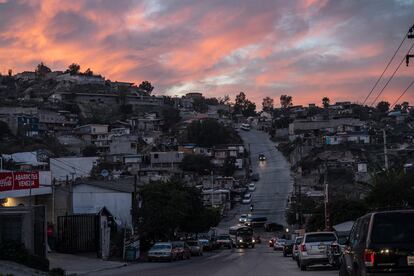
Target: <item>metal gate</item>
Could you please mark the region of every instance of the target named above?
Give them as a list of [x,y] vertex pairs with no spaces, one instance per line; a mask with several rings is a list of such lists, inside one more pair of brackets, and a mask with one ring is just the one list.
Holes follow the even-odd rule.
[[58,216],[58,230],[57,234],[58,246],[58,251],[65,253],[92,252],[98,252],[99,246],[99,216],[92,214],[81,214],[83,215],[78,215]]

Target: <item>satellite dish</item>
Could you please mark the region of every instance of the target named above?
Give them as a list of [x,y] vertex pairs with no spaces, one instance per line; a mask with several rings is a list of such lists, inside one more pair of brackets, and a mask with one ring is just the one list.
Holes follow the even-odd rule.
[[108,170],[104,170],[106,169],[102,170],[100,174],[102,175],[100,176],[107,177],[109,176],[109,174]]

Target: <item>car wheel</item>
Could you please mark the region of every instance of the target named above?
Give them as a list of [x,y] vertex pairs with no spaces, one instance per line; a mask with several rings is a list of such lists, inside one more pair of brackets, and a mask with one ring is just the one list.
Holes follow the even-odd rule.
[[349,276],[348,272],[346,268],[345,264],[342,263],[342,265],[340,265],[339,276]]
[[307,266],[304,264],[300,263],[300,270],[302,271],[306,271],[307,270]]

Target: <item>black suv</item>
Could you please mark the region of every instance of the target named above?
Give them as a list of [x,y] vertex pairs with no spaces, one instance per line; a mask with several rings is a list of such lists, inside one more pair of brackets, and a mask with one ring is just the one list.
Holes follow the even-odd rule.
[[400,210],[396,211],[375,212],[368,214],[360,218],[355,222],[345,246],[342,258],[342,262],[339,275],[342,276],[365,275],[369,276],[382,275],[405,276],[414,275],[414,210]]

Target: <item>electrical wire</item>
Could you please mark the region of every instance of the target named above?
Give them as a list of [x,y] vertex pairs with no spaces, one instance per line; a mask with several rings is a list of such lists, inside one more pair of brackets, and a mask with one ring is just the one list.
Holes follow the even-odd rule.
[[391,110],[398,102],[405,94],[411,87],[414,83],[414,79],[408,86],[397,99],[392,105],[390,108]]
[[[397,67],[394,71],[393,73],[387,81],[384,86],[371,104],[370,106],[373,107],[375,103],[380,96],[391,81],[395,75],[396,73],[399,69],[406,58],[405,55]],[[414,46],[414,43],[413,43],[407,53],[408,55]]]
[[385,68],[380,76],[377,80],[372,88],[368,94],[365,98],[362,104],[363,105],[364,105],[375,89],[385,73],[392,62],[403,44],[405,41],[410,30],[404,35],[404,36],[403,40],[401,42],[391,58],[387,64]]

